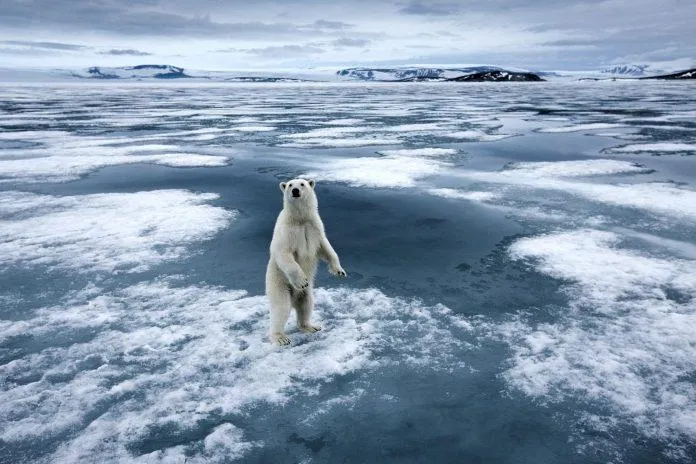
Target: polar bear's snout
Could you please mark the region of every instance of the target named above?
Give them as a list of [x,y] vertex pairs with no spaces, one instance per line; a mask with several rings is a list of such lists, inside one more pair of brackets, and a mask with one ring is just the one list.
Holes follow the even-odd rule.
[[300,190],[297,188],[293,188],[291,192],[293,197],[298,198],[300,197]]

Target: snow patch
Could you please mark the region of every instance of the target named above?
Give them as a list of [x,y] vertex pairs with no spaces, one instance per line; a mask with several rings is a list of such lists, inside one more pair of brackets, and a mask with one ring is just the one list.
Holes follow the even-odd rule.
[[592,159],[588,160],[557,161],[553,162],[524,162],[512,163],[507,166],[508,170],[514,175],[555,177],[575,177],[620,174],[629,173],[633,174],[650,172],[649,169],[636,163],[616,160],[604,159]]
[[446,163],[426,158],[393,155],[381,157],[367,157],[343,159],[328,159],[316,170],[304,175],[308,177],[315,177],[330,181],[343,182],[358,187],[394,188],[413,187],[417,180],[440,172]]
[[539,132],[552,133],[563,133],[585,131],[589,131],[609,129],[621,128],[626,126],[622,124],[610,123],[587,123],[585,124],[581,124],[559,127],[552,127],[539,129]]
[[499,195],[492,192],[480,191],[464,191],[448,188],[439,188],[435,189],[429,189],[428,192],[433,195],[445,198],[456,199],[462,199],[477,202],[485,202],[494,200],[499,198]]
[[334,119],[326,121],[320,123],[326,125],[331,125],[346,126],[356,124],[361,124],[365,123],[365,119],[351,118],[344,118],[340,119]]
[[51,268],[70,268],[81,272],[96,271],[113,272],[118,271],[139,272],[159,263],[179,259],[187,254],[186,246],[202,240],[210,239],[215,233],[228,226],[237,213],[207,204],[219,197],[215,194],[198,194],[183,190],[158,190],[146,192],[98,194],[60,197],[19,192],[4,192],[0,193],[0,239],[0,265],[47,266]]
[[128,138],[107,138],[88,136],[76,136],[65,132],[37,131],[34,132],[15,132],[0,134],[0,139],[18,142],[38,142],[43,145],[31,148],[3,150],[0,159],[0,182],[57,182],[73,180],[90,171],[107,166],[138,163],[151,163],[179,167],[204,167],[223,166],[228,163],[228,157],[181,152],[178,145],[155,143],[134,143]]
[[[623,172],[641,172],[642,167],[628,163],[623,165],[600,163],[570,165],[559,163],[531,163],[518,170],[513,164],[510,169],[497,172],[459,171],[457,175],[470,180],[529,188],[560,191],[580,196],[589,200],[617,206],[640,209],[659,214],[663,214],[682,219],[696,220],[696,191],[669,183],[617,184],[613,185],[588,182],[572,179],[572,177]],[[553,165],[560,164],[561,168],[556,170]],[[554,171],[559,172],[555,177]],[[544,174],[539,176],[538,171]]]
[[137,161],[133,160],[122,164],[129,164],[133,162],[151,162],[157,164],[175,167],[209,167],[224,166],[228,164],[228,157],[220,156],[182,153],[165,153],[167,154],[145,156],[136,158]]
[[454,155],[458,153],[458,151],[454,149],[444,148],[418,148],[416,149],[408,149],[386,150],[380,150],[378,153],[389,156],[423,157],[434,157]]
[[497,329],[510,346],[513,355],[504,376],[509,384],[532,396],[542,397],[547,401],[561,401],[567,398],[608,406],[613,416],[633,425],[648,436],[672,441],[675,435],[692,442],[696,437],[696,391],[688,374],[696,371],[696,306],[692,303],[696,297],[696,260],[657,257],[623,247],[619,236],[611,232],[584,229],[521,239],[509,248],[511,259],[528,261],[537,271],[568,283],[563,287],[570,300],[568,311],[555,323],[529,324],[520,319]]
[[354,137],[345,139],[339,138],[304,138],[297,142],[280,144],[281,147],[298,148],[345,148],[379,145],[397,145],[401,143],[401,139],[395,138],[371,137]]
[[692,152],[696,151],[696,144],[691,143],[656,142],[658,143],[634,144],[626,145],[624,146],[612,148],[608,151],[620,153],[642,153],[640,152],[661,153]]
[[240,126],[233,126],[228,129],[232,131],[249,132],[267,132],[277,130],[277,128],[272,126],[254,125],[242,125]]
[[511,137],[515,135],[503,134],[487,134],[487,133],[475,130],[466,130],[462,131],[445,132],[441,135],[444,137],[460,140],[471,141],[493,141],[500,140]]
[[[245,413],[262,403],[281,404],[316,394],[335,377],[397,364],[413,364],[430,370],[462,365],[459,358],[463,343],[452,332],[451,312],[443,306],[426,307],[416,301],[388,297],[377,290],[317,289],[318,321],[325,329],[314,335],[290,333],[294,345],[284,349],[266,343],[268,309],[265,296],[246,296],[244,292],[204,286],[177,287],[162,280],[142,283],[104,295],[93,287],[60,305],[40,309],[24,321],[0,321],[0,342],[13,337],[37,337],[56,342],[50,349],[26,354],[0,366],[0,420],[4,424],[0,437],[4,442],[29,444],[61,435],[64,443],[49,457],[49,462],[114,461],[149,461],[175,456],[204,460],[244,455],[255,444],[249,442],[240,426],[228,420],[220,424],[221,417]],[[139,445],[156,439],[162,429],[173,441],[157,440],[162,449],[139,456]],[[91,337],[69,344],[61,343],[83,333],[87,326]],[[38,379],[29,383],[20,380],[29,372]],[[194,437],[185,445],[176,437]]]
[[[389,144],[397,144],[402,143],[404,138],[412,136],[422,136],[426,135],[459,140],[482,141],[490,141],[503,139],[512,136],[503,134],[489,134],[476,130],[457,131],[457,126],[448,121],[437,122],[364,126],[342,126],[317,128],[304,132],[279,135],[280,140],[287,139],[292,140],[282,146],[298,147],[316,145],[341,147],[342,146],[360,146],[354,141],[389,140]],[[379,143],[362,143],[362,145],[375,145]]]
[[347,134],[365,133],[373,130],[369,127],[344,127],[333,127],[312,129],[308,131],[281,135],[280,138],[297,140],[301,139],[334,138],[341,137]]

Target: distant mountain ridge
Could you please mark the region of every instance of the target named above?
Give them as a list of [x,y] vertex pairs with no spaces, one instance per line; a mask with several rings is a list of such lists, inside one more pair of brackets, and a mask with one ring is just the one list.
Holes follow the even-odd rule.
[[133,66],[116,67],[108,66],[96,66],[80,69],[50,69],[44,68],[28,69],[0,68],[0,82],[26,82],[37,81],[50,82],[79,79],[88,80],[143,81],[172,80],[181,79],[208,82],[285,83],[348,81],[367,82],[486,82],[532,81],[573,79],[586,80],[628,80],[651,79],[680,80],[696,79],[696,68],[675,72],[658,71],[646,65],[619,65],[595,71],[531,71],[515,68],[484,65],[365,67],[355,67],[338,69],[273,70],[224,71],[191,69],[165,64],[144,64]]
[[202,79],[214,81],[245,82],[303,82],[305,79],[281,75],[251,75],[234,72],[212,72],[200,71],[186,72],[184,68],[171,65],[146,64],[137,66],[115,67],[108,67],[96,66],[70,73],[74,77],[89,79],[118,80],[181,79]]
[[406,67],[384,68],[372,68],[360,67],[340,69],[335,74],[340,78],[346,78],[355,80],[374,81],[403,82],[414,81],[441,81],[453,79],[477,73],[500,72],[518,72],[517,70],[513,71],[495,66],[468,66],[466,67]]
[[450,79],[447,81],[464,82],[496,82],[500,81],[515,82],[531,82],[546,81],[536,74],[525,72],[497,71],[488,71],[486,72],[479,72]]
[[[537,75],[532,73],[509,70],[495,66],[472,66],[455,68],[432,68],[424,67],[402,68],[349,68],[336,71],[336,77],[364,81],[387,82],[438,81],[535,81],[543,80]],[[145,64],[136,66],[118,67],[107,67],[93,66],[84,71],[72,72],[73,76],[81,78],[111,80],[171,79],[190,78],[236,82],[300,82],[304,80],[282,76],[253,76],[245,75],[227,76],[223,74],[213,75],[206,73],[194,74],[185,72],[184,68],[170,65]]]
[[193,77],[184,73],[184,68],[170,65],[160,65],[147,64],[142,65],[123,67],[102,67],[96,66],[88,68],[86,73],[72,73],[77,77],[99,79],[139,79],[146,78],[165,79],[188,78]]
[[233,77],[224,78],[223,80],[229,82],[238,82],[259,83],[296,82],[312,82],[305,79],[301,79],[289,77],[261,76],[235,76]]
[[686,70],[670,74],[655,76],[647,77],[642,79],[650,79],[671,80],[694,79],[696,79],[696,68]]
[[629,76],[634,77],[645,76],[648,72],[650,65],[646,64],[621,64],[603,68],[599,71],[604,74],[610,74],[616,76]]
[[647,76],[614,76],[601,78],[595,77],[588,77],[582,78],[579,80],[589,80],[593,81],[606,80],[691,80],[696,79],[696,68],[694,68],[667,74],[662,74]]

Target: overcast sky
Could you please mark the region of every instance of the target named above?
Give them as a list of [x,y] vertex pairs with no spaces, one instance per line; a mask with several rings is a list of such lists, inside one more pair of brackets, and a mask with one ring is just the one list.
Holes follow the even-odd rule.
[[276,0],[0,0],[0,67],[81,67],[95,65],[171,64],[196,69],[335,68],[362,65],[431,64],[497,64],[537,70],[550,69],[592,69],[616,63],[653,63],[654,67],[684,68],[696,65],[695,0],[619,0],[597,1],[549,0],[408,1],[364,0]]

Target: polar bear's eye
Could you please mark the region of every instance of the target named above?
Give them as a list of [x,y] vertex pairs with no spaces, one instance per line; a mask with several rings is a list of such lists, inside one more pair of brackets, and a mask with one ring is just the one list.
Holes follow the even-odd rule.
[[304,183],[299,184],[302,186],[300,187],[304,187]]

